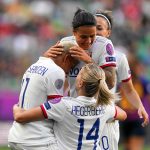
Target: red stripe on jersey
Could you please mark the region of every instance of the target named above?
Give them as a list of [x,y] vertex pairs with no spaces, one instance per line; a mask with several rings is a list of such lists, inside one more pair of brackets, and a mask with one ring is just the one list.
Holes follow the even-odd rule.
[[117,108],[115,106],[115,113],[114,120],[116,118],[117,114]]
[[46,111],[43,105],[40,106],[44,116],[47,120],[48,117]]
[[114,63],[109,63],[111,64],[106,64],[102,66],[99,66],[103,69],[107,67],[116,67],[116,64]]
[[47,100],[55,99],[56,98],[60,98],[64,96],[61,95],[49,95],[48,97],[47,95]]
[[122,80],[122,82],[127,82],[131,79],[131,75],[128,79]]

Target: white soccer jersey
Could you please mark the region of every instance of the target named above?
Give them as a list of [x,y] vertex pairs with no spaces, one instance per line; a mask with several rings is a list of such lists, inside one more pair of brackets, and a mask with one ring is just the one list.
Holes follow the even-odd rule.
[[100,141],[100,144],[101,150],[118,150],[119,133],[119,125],[118,120],[113,121],[115,122],[110,122],[105,124],[103,129]]
[[[34,64],[29,67],[25,73],[23,77],[22,87],[21,90],[19,100],[19,104],[22,108],[27,109],[29,109],[40,105],[50,98],[58,97],[63,94],[63,90],[65,78],[65,74],[63,70],[53,62],[53,60],[44,57],[40,57],[38,61]],[[55,142],[55,140],[53,132],[53,121],[51,120],[46,120],[44,121],[38,121],[25,124],[20,124],[16,122],[14,122],[12,128],[11,128],[9,133],[8,140],[10,142],[21,143],[31,145],[39,145],[46,144],[51,142]]]
[[[116,61],[114,49],[112,42],[108,39],[100,36],[96,36],[95,40],[92,45],[90,49],[85,51],[91,56],[95,63],[99,65],[100,67],[104,68],[108,66],[116,66]],[[75,79],[83,65],[85,64],[85,63],[81,61],[72,69],[71,70],[69,74],[69,80],[70,90],[70,94],[72,97],[76,97],[77,96],[75,88]],[[66,37],[61,40],[61,41],[65,41],[65,40],[74,42],[77,45],[76,40],[74,36],[69,36],[71,37]]]
[[116,92],[117,87],[118,83],[125,82],[129,81],[131,77],[131,73],[127,58],[125,54],[119,51],[115,51],[116,55],[116,83],[112,90],[114,92]]
[[[100,142],[101,149],[104,150],[108,149],[111,150],[118,150],[118,144],[120,135],[119,128],[119,123],[116,119],[116,121],[111,123],[107,123],[105,124],[103,132],[102,131],[102,136]],[[116,68],[117,80],[116,80],[117,82],[113,89],[112,88],[113,92],[116,92],[116,88],[118,83],[122,82],[126,82],[126,81],[130,80],[131,76],[130,70],[129,66],[128,61],[125,54],[121,52],[117,51],[116,52],[116,60],[117,66]]]
[[128,81],[131,77],[131,73],[127,58],[125,54],[121,52],[117,51],[116,50],[116,55],[117,69],[117,81],[118,83],[123,82],[124,82]]
[[99,143],[99,138],[104,126],[104,125],[108,119],[113,119],[116,114],[116,110],[114,105],[102,106],[100,106],[96,108],[93,106],[96,102],[94,98],[84,97],[85,96],[80,96],[76,98],[67,97],[61,98],[57,98],[51,101],[45,102],[42,106],[41,104],[41,108],[45,117],[49,119],[53,119],[55,120],[54,127],[54,132],[57,139],[59,149],[62,150],[83,150],[81,149],[90,150],[100,150]]

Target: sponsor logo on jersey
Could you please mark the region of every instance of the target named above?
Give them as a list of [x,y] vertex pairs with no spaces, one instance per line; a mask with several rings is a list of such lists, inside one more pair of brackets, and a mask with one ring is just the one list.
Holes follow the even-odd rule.
[[57,89],[61,89],[63,86],[63,80],[61,79],[57,79],[55,82],[55,86]]
[[109,55],[113,55],[114,53],[113,47],[109,42],[106,46],[106,50]]
[[116,62],[116,58],[114,57],[106,57],[105,60],[106,58],[106,62]]
[[50,109],[51,109],[51,107],[49,103],[50,102],[45,102],[44,105],[47,110]]
[[69,76],[72,77],[77,77],[78,74],[81,69],[77,68],[79,67],[74,67],[74,68],[70,70]]
[[48,101],[51,102],[49,103],[55,104],[60,102],[61,100],[61,98],[56,98]]

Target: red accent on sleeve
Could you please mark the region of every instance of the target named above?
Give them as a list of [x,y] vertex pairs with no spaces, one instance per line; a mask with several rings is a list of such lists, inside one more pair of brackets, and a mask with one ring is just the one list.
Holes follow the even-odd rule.
[[123,82],[127,82],[131,79],[131,75],[130,77],[124,80],[121,81]]
[[64,96],[61,95],[49,95],[48,97],[47,95],[47,100],[55,99],[56,98],[60,98]]
[[101,66],[99,66],[103,69],[107,67],[116,67],[116,64],[114,63],[109,63],[111,64],[106,64]]
[[48,117],[46,111],[43,105],[40,106],[44,116],[47,120]]
[[117,115],[117,110],[115,106],[115,114],[114,119],[115,119]]

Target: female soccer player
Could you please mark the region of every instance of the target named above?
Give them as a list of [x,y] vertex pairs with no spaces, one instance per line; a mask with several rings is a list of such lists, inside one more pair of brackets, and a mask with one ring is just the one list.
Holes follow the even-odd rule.
[[14,118],[17,122],[22,123],[29,123],[27,122],[42,120],[47,119],[51,119],[55,120],[54,127],[54,133],[57,140],[58,148],[62,150],[82,150],[80,149],[92,150],[90,149],[100,150],[99,143],[100,137],[104,126],[106,121],[115,119],[124,120],[127,118],[126,114],[123,110],[116,106],[116,108],[112,103],[116,97],[109,89],[105,81],[105,74],[103,70],[99,68],[96,64],[91,63],[84,66],[81,70],[76,79],[76,89],[79,97],[75,98],[71,97],[57,98],[50,101],[46,101],[45,103],[38,107],[27,110],[23,110],[15,105],[14,108]]
[[[73,68],[70,72],[68,76],[69,80],[70,92],[71,96],[76,97],[77,95],[75,89],[75,79],[77,75],[84,64],[94,62],[97,64],[102,68],[104,69],[106,76],[106,81],[108,85],[109,89],[110,89],[114,86],[115,80],[115,69],[116,63],[115,58],[115,54],[112,42],[108,39],[103,37],[98,36],[97,38],[96,33],[96,20],[93,14],[81,9],[78,9],[75,14],[72,22],[73,36],[66,37],[60,40],[63,41],[70,41],[75,43],[79,46],[76,46],[72,47],[70,52],[72,57],[74,57],[80,60],[79,64]],[[60,49],[56,47],[52,47],[43,55],[47,57],[50,56],[54,56],[54,57],[60,53]],[[111,59],[108,58],[112,57],[111,58]]]
[[[116,51],[116,61],[117,67],[116,71],[117,77],[117,82],[120,83],[122,89],[128,99],[129,102],[137,109],[138,109],[138,113],[141,119],[143,116],[144,120],[144,121],[142,125],[145,126],[147,125],[149,121],[148,119],[148,115],[144,108],[142,103],[132,83],[129,65],[128,66],[128,61],[126,57],[122,52]],[[119,133],[119,125],[117,121],[114,122],[106,124],[102,134],[101,141],[101,148],[104,150],[108,148],[109,147],[111,147],[112,150],[116,150],[118,149]],[[110,37],[112,30],[113,22],[112,18],[111,13],[110,11],[97,11],[95,15],[97,23],[97,35],[102,36],[108,38]]]

